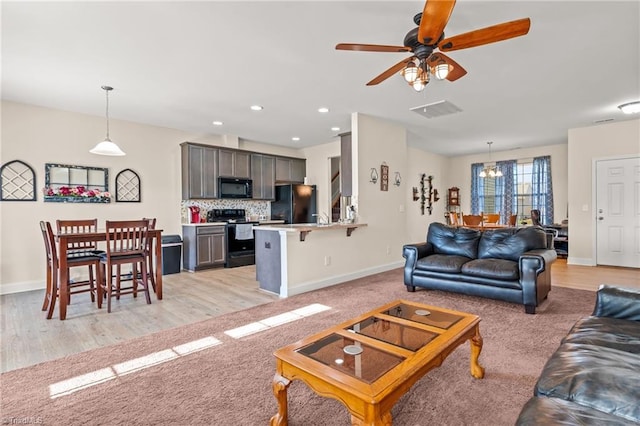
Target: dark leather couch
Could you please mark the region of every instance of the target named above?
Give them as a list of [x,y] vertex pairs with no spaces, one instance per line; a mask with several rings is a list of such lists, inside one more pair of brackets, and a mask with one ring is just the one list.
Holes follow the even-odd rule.
[[534,396],[523,407],[516,424],[520,426],[539,425],[640,425],[640,290],[619,288],[611,286],[601,286],[597,294],[596,305],[593,314],[577,322],[545,365],[534,389]]
[[534,314],[536,308],[547,296],[551,287],[550,265],[556,260],[556,253],[552,248],[552,237],[539,227],[507,228],[481,231],[475,229],[451,227],[440,223],[432,223],[429,227],[425,242],[403,246],[403,255],[406,260],[404,271],[404,283],[409,291],[415,291],[416,286],[431,289],[449,291],[485,297],[523,304],[527,313]]

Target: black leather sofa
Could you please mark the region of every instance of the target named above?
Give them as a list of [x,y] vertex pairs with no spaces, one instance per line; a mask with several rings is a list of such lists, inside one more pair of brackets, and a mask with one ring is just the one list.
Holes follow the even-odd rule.
[[558,258],[553,248],[552,237],[539,227],[505,228],[481,231],[475,229],[451,227],[440,223],[432,223],[429,227],[425,243],[403,245],[403,255],[406,260],[404,270],[404,283],[408,291],[415,291],[415,287],[456,292],[475,296],[479,296],[523,304],[527,313],[534,314],[536,308],[547,296],[551,288],[551,264]]
[[640,290],[619,288],[611,286],[601,286],[597,294],[596,305],[593,314],[577,322],[545,365],[534,389],[534,396],[524,406],[516,422],[517,426],[546,425],[640,425]]

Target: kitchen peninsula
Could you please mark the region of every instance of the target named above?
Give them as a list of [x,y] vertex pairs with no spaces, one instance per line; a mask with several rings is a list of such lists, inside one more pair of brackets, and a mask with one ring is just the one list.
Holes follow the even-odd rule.
[[360,241],[358,234],[367,231],[359,228],[367,227],[366,223],[337,223],[324,225],[307,223],[260,226],[255,228],[256,276],[261,289],[277,294],[281,297],[285,297],[337,284],[357,277],[351,275],[355,264],[357,267]]

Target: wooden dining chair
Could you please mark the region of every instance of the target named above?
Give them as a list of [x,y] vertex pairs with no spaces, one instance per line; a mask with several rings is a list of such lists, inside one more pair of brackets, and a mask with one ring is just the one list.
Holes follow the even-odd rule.
[[[132,294],[135,298],[140,288],[144,292],[147,304],[151,304],[149,289],[147,257],[147,245],[149,220],[131,220],[129,221],[106,221],[105,231],[106,235],[106,253],[101,258],[102,268],[99,269],[98,280],[98,307],[102,308],[102,296],[106,293],[107,303],[107,312],[111,313],[111,302],[113,297],[119,300],[121,295]],[[119,268],[123,265],[129,265],[131,269],[130,287],[122,287],[122,275]],[[113,266],[117,266],[118,271],[114,276],[113,271]]]
[[[75,281],[70,281],[66,283],[59,283],[59,261],[55,238],[51,225],[48,221],[40,221],[40,226],[45,246],[47,264],[46,271],[46,288],[42,311],[48,311],[47,315],[47,319],[51,319],[54,311],[56,302],[60,294],[60,285],[66,285],[68,288],[68,296],[67,305],[71,300],[71,295],[81,293],[90,292],[91,300],[94,303],[97,285],[91,275],[89,280]],[[84,256],[76,255],[69,258],[67,262],[68,268],[89,266],[91,272],[94,267],[98,268],[100,260],[100,256],[93,254],[88,254]]]
[[[84,219],[78,220],[74,219],[70,220],[59,220],[56,220],[57,233],[92,233],[97,232],[97,219]],[[95,242],[85,241],[87,242],[71,242],[67,247],[67,257],[68,261],[74,258],[92,256],[98,256],[105,252],[101,250],[98,250]],[[88,275],[90,281],[94,281],[94,268],[95,264],[88,264]]]
[[460,224],[460,218],[458,213],[456,212],[449,212],[449,224],[452,226],[459,226]]
[[[156,287],[154,270],[153,245],[153,238],[148,238],[147,241],[146,253],[147,255],[147,273],[148,277],[153,289],[154,293],[156,292]],[[156,224],[156,218],[143,218],[143,220],[147,220],[149,224],[148,229],[151,230],[155,230]],[[155,244],[161,244],[161,241],[156,241]],[[161,259],[156,259],[157,261],[161,261]]]
[[508,222],[508,225],[514,227],[517,225],[517,214],[512,214],[514,215],[510,215]]
[[462,214],[464,226],[465,225],[470,226],[481,226],[483,221],[483,215],[466,215]]
[[485,222],[487,223],[496,224],[500,221],[500,214],[498,213],[495,213],[491,214],[486,214]]
[[536,209],[532,209],[531,212],[531,217],[532,225],[537,226],[542,226],[541,222],[540,221],[541,217],[540,216],[540,210]]

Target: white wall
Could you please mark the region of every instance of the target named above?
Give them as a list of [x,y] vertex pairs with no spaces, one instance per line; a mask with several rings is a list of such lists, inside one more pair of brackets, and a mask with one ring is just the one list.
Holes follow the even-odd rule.
[[[444,215],[447,201],[447,189],[454,185],[449,183],[456,175],[450,172],[450,159],[440,155],[429,153],[409,146],[407,153],[408,161],[406,176],[404,174],[402,187],[406,201],[406,230],[408,238],[407,243],[420,242],[425,240],[429,224],[433,222],[445,223]],[[438,190],[440,200],[432,203],[432,214],[427,211],[429,193],[425,193],[426,198],[424,215],[421,211],[420,200],[413,202],[413,187],[417,187],[419,198],[421,188],[420,177],[422,173],[433,176],[432,184],[433,188]],[[428,184],[425,179],[425,190],[428,191]]]
[[613,158],[634,155],[640,155],[640,119],[602,124],[569,130],[568,155],[569,160],[568,164],[569,222],[569,253],[568,262],[587,265],[595,265],[595,221],[593,192],[594,178],[592,171],[593,164],[597,159]]
[[[38,225],[39,220],[51,221],[55,225],[55,219],[97,218],[101,224],[107,219],[115,220],[142,217],[157,217],[157,226],[167,234],[181,234],[181,172],[180,143],[186,141],[229,147],[229,139],[238,139],[221,135],[199,135],[172,129],[110,119],[110,137],[128,154],[124,157],[109,157],[93,155],[87,152],[105,136],[105,118],[3,101],[1,113],[2,123],[0,146],[0,160],[1,164],[18,159],[30,165],[36,172],[37,202],[0,202],[0,294],[33,289],[44,288],[44,248]],[[44,203],[41,190],[44,186],[44,163],[55,163],[109,168],[109,189],[113,194],[115,174],[127,167],[137,172],[141,180],[142,191],[140,203],[117,203],[113,200],[110,204],[78,203]],[[239,140],[239,148],[297,157],[304,157],[298,150],[273,148],[269,145]]]
[[301,150],[306,159],[307,179],[309,185],[316,185],[317,203],[317,211],[331,217],[331,192],[330,181],[331,177],[330,162],[331,157],[340,156],[340,139],[339,138],[328,143],[307,148]]

